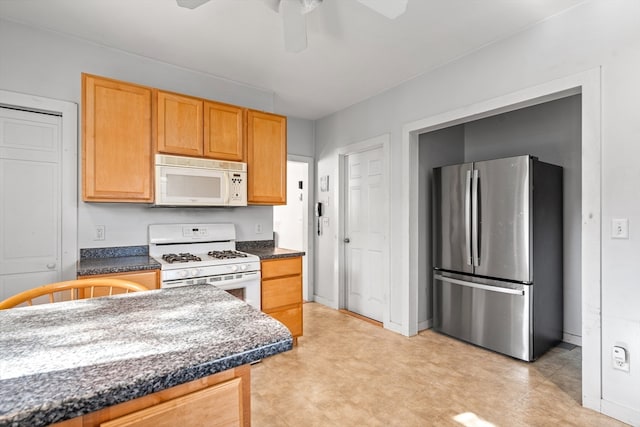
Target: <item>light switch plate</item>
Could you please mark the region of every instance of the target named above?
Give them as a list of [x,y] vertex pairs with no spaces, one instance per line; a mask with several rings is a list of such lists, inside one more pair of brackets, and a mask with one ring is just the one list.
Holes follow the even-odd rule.
[[615,239],[629,239],[629,223],[627,218],[613,218],[611,224],[611,237]]

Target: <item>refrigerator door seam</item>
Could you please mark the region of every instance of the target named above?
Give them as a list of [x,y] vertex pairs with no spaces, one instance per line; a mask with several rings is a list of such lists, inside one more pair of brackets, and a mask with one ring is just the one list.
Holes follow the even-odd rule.
[[524,296],[524,290],[518,290],[507,288],[503,288],[492,286],[474,283],[466,281],[450,278],[441,275],[435,274],[434,278],[441,281],[460,285],[494,292],[501,293]]

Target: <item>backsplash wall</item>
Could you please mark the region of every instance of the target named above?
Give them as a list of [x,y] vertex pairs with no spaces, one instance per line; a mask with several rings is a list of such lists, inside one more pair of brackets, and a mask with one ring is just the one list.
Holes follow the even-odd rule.
[[[273,208],[269,206],[253,206],[229,208],[158,208],[145,205],[117,203],[88,203],[80,202],[79,209],[82,215],[78,225],[78,248],[86,248],[147,245],[148,241],[148,225],[160,223],[208,223],[229,222],[236,224],[236,234],[237,240],[273,240]],[[95,240],[96,234],[96,228],[99,224],[105,227],[105,240]],[[257,224],[260,224],[262,233],[255,233]]]

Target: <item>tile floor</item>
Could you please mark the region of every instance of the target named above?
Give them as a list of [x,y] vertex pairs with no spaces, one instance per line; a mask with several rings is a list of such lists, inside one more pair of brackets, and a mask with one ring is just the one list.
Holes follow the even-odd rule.
[[304,335],[292,351],[271,357],[252,367],[252,419],[254,427],[281,426],[455,426],[459,427],[522,426],[622,426],[626,424],[581,407],[580,348],[567,345],[556,347],[532,364],[523,362],[464,343],[428,330],[408,338],[315,303],[304,304]]

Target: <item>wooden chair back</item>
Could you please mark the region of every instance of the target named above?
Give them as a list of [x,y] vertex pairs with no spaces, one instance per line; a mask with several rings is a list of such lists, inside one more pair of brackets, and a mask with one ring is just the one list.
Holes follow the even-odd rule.
[[[12,308],[27,302],[29,306],[33,305],[33,300],[39,297],[48,295],[48,302],[52,303],[56,302],[56,295],[63,294],[64,300],[71,300],[91,298],[116,294],[150,290],[141,284],[126,280],[109,278],[96,278],[94,279],[82,279],[59,282],[45,285],[21,292],[0,302],[0,310]],[[65,299],[64,292],[68,293]]]

